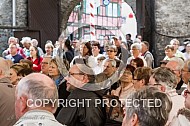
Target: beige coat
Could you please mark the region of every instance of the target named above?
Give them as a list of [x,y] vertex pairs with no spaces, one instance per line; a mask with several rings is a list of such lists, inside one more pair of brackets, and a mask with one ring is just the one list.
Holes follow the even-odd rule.
[[14,108],[15,102],[15,88],[11,83],[9,78],[3,78],[1,79],[0,80],[0,126],[14,126],[12,125],[16,122],[15,113],[15,106]]

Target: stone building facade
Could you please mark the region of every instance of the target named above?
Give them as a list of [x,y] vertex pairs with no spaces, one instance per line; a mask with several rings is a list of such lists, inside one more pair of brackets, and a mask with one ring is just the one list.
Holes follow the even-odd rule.
[[[0,54],[2,54],[2,51],[6,49],[8,47],[7,43],[8,37],[13,36],[13,12],[13,7],[12,9],[13,0],[2,0],[0,3],[0,21]],[[16,25],[14,30],[22,30],[22,28],[27,26],[27,0],[15,0],[15,7],[16,5],[15,11],[16,21]]]
[[154,32],[153,37],[154,45],[153,52],[154,50],[154,55],[157,57],[156,60],[157,63],[164,58],[164,47],[169,43],[171,39],[176,38],[180,41],[181,44],[183,44],[183,40],[187,39],[185,38],[190,38],[190,12],[189,14],[190,6],[190,1],[188,0],[154,0],[155,3],[154,8],[155,21],[154,24],[155,24],[153,28],[152,28]]

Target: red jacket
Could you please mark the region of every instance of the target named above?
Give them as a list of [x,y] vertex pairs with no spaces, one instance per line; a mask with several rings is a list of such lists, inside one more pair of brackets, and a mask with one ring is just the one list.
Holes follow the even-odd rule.
[[[41,70],[41,63],[43,59],[44,58],[40,57],[40,60],[38,64],[38,58],[33,61],[34,60],[30,57],[26,58],[29,59],[31,62],[32,60],[33,66],[33,70],[36,72],[40,72]],[[34,66],[35,63],[36,66]]]

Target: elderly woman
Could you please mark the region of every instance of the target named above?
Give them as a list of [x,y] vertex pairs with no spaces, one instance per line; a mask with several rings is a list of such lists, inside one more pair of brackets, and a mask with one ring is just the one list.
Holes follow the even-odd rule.
[[117,51],[118,51],[116,46],[115,45],[112,45],[108,46],[108,47],[106,51],[107,55],[109,59],[117,59],[115,58],[119,59],[116,57]]
[[53,51],[54,47],[52,43],[46,43],[45,46],[45,53],[46,51],[45,56],[53,56]]
[[[61,74],[63,74],[61,70],[63,68],[59,68],[62,66],[60,66],[61,64],[57,58],[53,58],[49,63],[49,75],[54,81],[58,89],[59,100],[60,99],[66,99],[70,93],[66,90],[66,80],[65,82],[63,75]],[[61,109],[63,107],[61,106],[59,107],[58,108],[55,114],[54,113],[55,117]]]
[[133,43],[131,46],[131,54],[132,56],[128,58],[127,63],[128,64],[130,64],[132,59],[138,58],[137,57],[142,59],[144,64],[144,66],[148,66],[147,65],[146,61],[142,55],[141,57],[141,51],[142,47],[141,44],[137,43]]
[[173,45],[167,45],[165,48],[165,55],[166,55],[164,59],[162,60],[169,60],[174,57],[175,57],[175,50]]
[[133,82],[133,73],[135,69],[133,66],[129,65],[127,65],[125,70],[119,80],[120,81],[120,85],[117,89],[112,91],[112,95],[118,96],[120,99],[126,98],[128,95],[129,94],[134,91]]

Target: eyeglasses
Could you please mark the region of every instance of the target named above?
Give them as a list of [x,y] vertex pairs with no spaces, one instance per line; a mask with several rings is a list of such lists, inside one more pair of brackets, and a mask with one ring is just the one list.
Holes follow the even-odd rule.
[[133,50],[131,51],[138,50],[140,49],[134,48],[130,50]]
[[190,94],[190,93],[187,88],[185,91],[184,89],[184,96],[187,96],[187,94]]
[[48,62],[41,62],[41,64],[48,64]]
[[137,79],[133,78],[133,80],[138,80],[138,81],[142,79]]
[[70,77],[72,76],[70,75],[74,76],[72,75],[85,75],[82,73],[71,73],[69,72],[67,76]]
[[153,83],[148,83],[149,86],[158,86],[156,87],[161,86],[163,85],[158,83],[152,84]]
[[162,84],[161,84],[155,83],[157,84],[153,84],[153,86],[162,86]]
[[107,50],[107,52],[116,52],[112,50],[111,50]]

